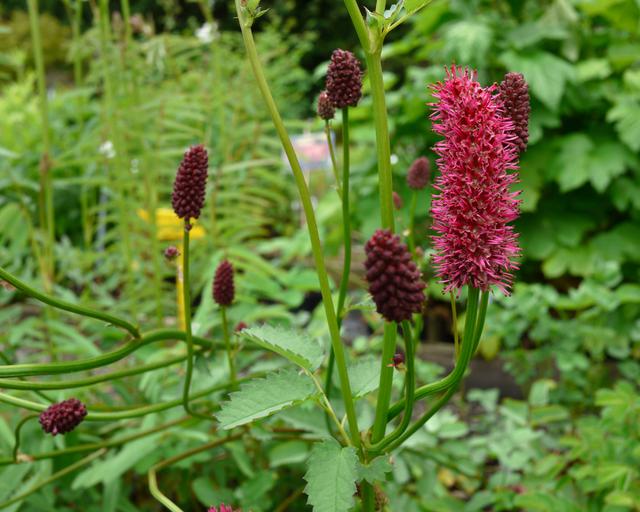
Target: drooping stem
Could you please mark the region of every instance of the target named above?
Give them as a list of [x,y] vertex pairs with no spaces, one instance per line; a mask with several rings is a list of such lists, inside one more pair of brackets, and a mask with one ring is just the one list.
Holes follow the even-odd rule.
[[232,387],[235,388],[236,380],[237,380],[235,362],[229,331],[228,322],[226,312],[226,307],[222,306],[220,309],[221,313],[222,326],[223,332],[223,337],[226,349],[227,355],[230,374],[230,379]]
[[401,423],[389,435],[384,437],[380,442],[369,447],[368,448],[370,452],[380,452],[387,446],[402,435],[410,424],[414,404],[415,382],[415,345],[410,325],[408,321],[402,322],[403,336],[405,343],[405,359],[406,363],[405,386],[405,404],[403,417]]
[[310,194],[296,154],[265,78],[264,71],[260,62],[250,26],[252,20],[247,20],[240,0],[235,0],[236,9],[246,50],[259,88],[267,107],[293,172],[306,220],[326,317],[329,329],[341,386],[342,393],[348,420],[351,438],[354,445],[359,448],[361,444],[354,403],[348,376],[344,348],[341,342],[338,323],[332,297],[316,220]]
[[30,420],[40,417],[38,414],[29,414],[20,420],[16,426],[14,430],[15,443],[14,444],[13,453],[12,451],[14,463],[18,463],[18,455],[20,443],[20,435],[22,427]]
[[395,353],[396,341],[396,324],[393,322],[386,322],[384,328],[383,349],[381,363],[380,382],[376,408],[376,413],[371,438],[372,443],[376,443],[384,437],[387,421],[387,413],[391,397],[393,374],[394,368],[389,366]]
[[7,271],[0,267],[0,279],[6,281],[17,289],[29,296],[45,304],[52,306],[56,308],[83,316],[105,321],[105,322],[122,328],[129,332],[135,339],[140,337],[138,328],[129,322],[114,316],[89,308],[64,301],[47,294],[38,291],[28,285]]

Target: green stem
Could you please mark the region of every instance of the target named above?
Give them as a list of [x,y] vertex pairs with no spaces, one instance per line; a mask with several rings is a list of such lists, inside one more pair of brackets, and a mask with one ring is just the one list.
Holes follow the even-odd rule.
[[344,0],[344,3],[351,19],[360,42],[365,52],[369,52],[371,47],[371,42],[368,29],[356,0]]
[[341,182],[340,179],[337,163],[335,155],[335,151],[331,135],[331,127],[330,123],[327,119],[325,122],[325,133],[329,150],[332,167],[333,172],[336,185],[336,189],[340,198],[342,198]]
[[408,243],[410,251],[414,260],[416,259],[415,240],[415,214],[417,202],[417,191],[413,189],[412,193],[410,207],[409,233],[408,239]]
[[375,493],[373,485],[366,480],[362,480],[361,485],[361,490],[362,508],[363,512],[375,512]]
[[[60,450],[45,452],[38,454],[30,454],[22,463],[33,462],[65,456],[70,454],[96,450],[102,448],[109,448],[125,444],[138,439],[148,436],[184,422],[192,419],[189,417],[182,417],[182,418],[145,430],[126,436],[119,438],[102,441],[100,442],[77,445]],[[6,466],[14,463],[13,457],[0,458],[0,466]]]
[[377,0],[376,3],[376,13],[380,14],[384,14],[383,13],[386,7],[386,1],[384,0]]
[[[461,355],[458,359],[454,368],[447,376],[433,383],[417,388],[415,395],[415,400],[419,400],[437,392],[446,390],[457,383],[466,371],[468,362],[473,354],[469,351],[468,357],[465,356],[465,341],[469,339],[467,330],[474,327],[479,293],[478,289],[470,288],[468,294],[468,302],[464,336],[462,342],[462,348]],[[387,417],[389,421],[399,414],[404,409],[404,400],[400,400],[389,409]]]
[[15,463],[18,463],[18,454],[20,443],[20,435],[22,427],[30,420],[40,417],[38,414],[29,414],[20,420],[16,426],[14,432],[15,442],[13,452],[13,459]]
[[[472,356],[476,338],[480,336],[478,329],[483,325],[484,320],[478,317],[478,304],[479,290],[476,288],[469,288],[468,295],[468,305],[462,344],[461,355],[454,370],[455,376],[451,384],[444,395],[438,400],[434,406],[430,409],[398,438],[387,447],[388,452],[399,446],[419,429],[439,410],[445,405],[457,389],[467,369]],[[456,374],[459,367],[460,369]]]
[[[0,366],[0,377],[9,378],[45,375],[63,374],[84,371],[104,366],[120,360],[146,345],[160,341],[173,340],[186,341],[186,332],[168,329],[155,331],[145,334],[139,339],[131,341],[116,350],[91,358],[74,361],[68,361],[53,363],[41,363],[37,364],[29,363]],[[193,343],[208,349],[217,349],[223,346],[204,338],[193,336]],[[247,350],[253,349],[250,345]]]
[[173,512],[183,512],[183,510],[179,507],[159,490],[157,483],[156,473],[160,470],[199,453],[215,448],[229,442],[234,441],[240,438],[242,434],[238,434],[222,438],[184,452],[161,462],[151,467],[148,473],[148,483],[151,494],[163,505]]
[[319,234],[310,194],[296,154],[269,88],[257,52],[249,22],[245,18],[244,10],[241,5],[241,0],[235,0],[236,9],[246,50],[258,85],[293,172],[306,220],[324,307],[341,384],[341,388],[349,425],[352,441],[356,447],[360,448],[361,443],[354,403],[347,371],[345,353],[340,337],[338,322],[333,303],[329,281],[324,261]]
[[452,290],[450,293],[450,299],[453,323],[452,327],[454,339],[454,346],[455,360],[457,361],[459,354],[459,340],[458,329],[457,316],[456,299],[455,295]]
[[339,323],[342,319],[345,300],[348,287],[351,264],[352,251],[351,246],[351,226],[350,203],[350,187],[349,183],[350,177],[349,122],[348,107],[342,109],[343,141],[343,153],[342,198],[342,211],[344,252],[343,269],[340,284],[338,301],[336,313]]
[[397,328],[395,322],[385,322],[384,331],[383,349],[381,363],[380,382],[376,408],[376,413],[371,437],[372,443],[377,443],[384,437],[387,423],[387,413],[391,397],[393,374],[394,368],[389,366],[395,353]]
[[233,350],[229,333],[229,330],[226,312],[226,307],[222,306],[220,310],[221,312],[222,325],[223,333],[223,337],[227,353],[231,384],[235,389],[235,383],[237,379],[236,372]]
[[415,347],[410,325],[408,321],[404,321],[402,325],[404,341],[405,341],[406,364],[407,369],[405,377],[405,404],[403,417],[401,422],[393,432],[383,438],[380,442],[368,447],[368,451],[373,452],[378,452],[382,451],[390,444],[401,436],[410,424],[413,411],[415,387]]
[[36,290],[20,280],[16,277],[0,267],[0,278],[13,286],[27,295],[44,303],[59,309],[80,315],[104,321],[108,323],[122,328],[129,332],[135,338],[140,338],[139,329],[129,322],[114,316],[89,308],[64,301]]
[[183,294],[184,310],[185,340],[187,347],[187,364],[183,390],[182,402],[185,412],[193,416],[211,420],[213,418],[208,416],[199,414],[191,409],[189,395],[193,371],[194,346],[192,332],[191,304],[190,289],[190,260],[189,256],[190,252],[190,243],[189,230],[187,226],[189,219],[187,218],[184,223],[183,240]]
[[96,452],[53,474],[35,485],[28,490],[0,504],[0,509],[6,508],[25,499],[47,485],[88,464],[105,453],[107,452],[104,448]]
[[478,317],[473,348],[472,355],[476,353],[480,342],[481,336],[484,326],[488,304],[489,296],[489,291],[485,291],[482,295],[478,313]]

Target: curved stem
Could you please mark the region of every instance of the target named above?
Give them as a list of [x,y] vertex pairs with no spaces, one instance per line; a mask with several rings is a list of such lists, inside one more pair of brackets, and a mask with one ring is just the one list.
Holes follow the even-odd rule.
[[3,509],[13,504],[18,503],[47,485],[84,466],[106,453],[106,449],[102,449],[80,460],[53,474],[49,477],[36,484],[28,490],[0,504],[0,509]]
[[334,178],[336,183],[336,187],[339,197],[342,198],[342,195],[340,179],[338,172],[338,168],[336,160],[334,147],[331,135],[331,127],[330,123],[327,119],[325,122],[325,133],[327,140]]
[[110,324],[120,327],[127,331],[135,338],[139,338],[140,334],[138,328],[129,322],[109,314],[86,307],[70,303],[56,298],[36,290],[2,268],[0,266],[0,279],[6,281],[17,289],[29,296],[53,307],[83,316],[105,321]]
[[[166,329],[149,332],[139,339],[131,341],[116,350],[91,358],[81,360],[52,363],[28,363],[9,365],[0,365],[0,377],[22,377],[29,376],[63,374],[84,371],[107,365],[120,360],[146,345],[159,341],[172,340],[186,340],[186,333],[183,331]],[[193,343],[206,348],[219,348],[222,346],[204,338],[193,336]]]
[[12,454],[14,463],[18,463],[18,454],[20,443],[20,435],[22,427],[30,420],[40,417],[38,414],[29,414],[20,420],[16,426],[14,430],[14,434],[15,440],[14,448]]
[[306,221],[321,292],[324,308],[341,385],[341,389],[347,415],[352,442],[359,448],[361,443],[354,403],[347,371],[345,353],[340,337],[339,328],[332,297],[317,225],[310,194],[296,154],[269,88],[257,52],[252,32],[250,28],[251,22],[245,19],[244,11],[241,5],[241,0],[235,0],[236,10],[247,54],[253,70],[255,78],[292,169],[302,205]]
[[226,349],[227,355],[230,374],[230,380],[233,388],[235,388],[235,384],[237,379],[235,363],[231,343],[226,312],[226,307],[222,306],[220,310],[221,312],[222,325],[223,333],[223,337]]
[[327,414],[327,418],[328,417],[336,424],[338,431],[341,435],[347,446],[351,446],[352,444],[350,439],[343,427],[336,414],[326,394],[323,390],[321,385],[313,374],[305,369],[305,372],[309,378],[313,381],[320,395],[322,401],[321,405]]
[[151,494],[163,505],[173,512],[183,512],[182,509],[160,491],[157,485],[156,473],[160,470],[199,453],[215,448],[229,442],[234,441],[240,438],[242,434],[237,434],[225,437],[197,447],[160,462],[149,469],[148,474],[148,481]]
[[380,381],[379,389],[376,407],[376,413],[371,438],[373,443],[379,442],[384,436],[387,423],[389,420],[387,413],[391,397],[393,374],[394,368],[389,366],[395,353],[397,328],[395,323],[391,322],[385,322],[384,331],[383,349],[381,362]]
[[380,452],[387,446],[402,435],[410,424],[413,411],[415,387],[415,347],[410,325],[407,320],[402,323],[403,334],[405,345],[407,371],[405,377],[405,404],[403,417],[401,422],[393,432],[383,438],[380,442],[368,447],[368,450],[372,452]]
[[[415,400],[419,400],[437,392],[446,390],[453,385],[463,376],[468,364],[464,349],[468,340],[467,329],[475,327],[474,325],[477,307],[479,291],[470,287],[468,295],[468,303],[464,337],[462,341],[463,350],[461,355],[458,359],[454,368],[447,376],[433,383],[417,388],[415,395]],[[405,403],[404,399],[399,401],[389,408],[387,419],[391,420],[403,410]],[[473,355],[470,349],[468,359]]]

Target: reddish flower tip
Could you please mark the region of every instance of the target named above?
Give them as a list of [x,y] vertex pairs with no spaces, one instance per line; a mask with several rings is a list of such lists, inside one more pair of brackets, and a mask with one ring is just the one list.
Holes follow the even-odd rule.
[[53,435],[61,434],[65,434],[75,429],[83,420],[87,413],[85,405],[74,397],[51,405],[44,411],[40,414],[39,421],[45,433],[49,433]]
[[175,212],[178,217],[186,220],[185,227],[187,230],[192,227],[188,220],[192,218],[198,218],[204,205],[206,190],[206,185],[208,170],[208,157],[206,149],[201,145],[197,145],[189,148],[186,152],[178,169],[173,188],[172,201],[172,205]]
[[234,270],[232,265],[229,261],[225,259],[218,266],[215,273],[213,284],[213,297],[216,303],[221,306],[230,306],[234,299],[235,294],[234,279]]
[[425,285],[421,278],[419,270],[414,263],[406,246],[400,242],[400,238],[387,230],[377,230],[365,246],[366,256],[365,266],[369,290],[377,307],[377,311],[388,321],[400,322],[410,319],[412,314],[420,312],[424,301],[424,296],[423,292]]
[[362,73],[359,61],[352,52],[339,49],[333,51],[327,71],[326,80],[326,92],[331,102],[335,108],[345,108],[351,106],[356,106],[361,97],[362,91]]
[[445,291],[458,290],[466,285],[487,291],[493,284],[507,294],[512,282],[512,273],[517,267],[514,259],[520,252],[515,231],[509,223],[518,217],[519,198],[510,189],[517,180],[517,174],[508,172],[517,168],[515,140],[512,121],[505,115],[501,101],[495,95],[496,85],[484,88],[477,82],[475,72],[453,66],[447,72],[446,79],[432,87],[436,100],[432,116],[434,131],[444,137],[434,148],[439,157],[437,162],[441,173],[435,183],[436,194],[432,202],[433,223],[436,234],[433,238],[437,253],[434,259],[438,276],[445,286]]
[[234,329],[234,332],[237,333],[241,332],[245,329],[249,327],[248,326],[244,321],[239,321],[241,322],[238,322]]
[[513,132],[516,137],[515,143],[520,153],[526,150],[528,142],[528,130],[530,110],[530,101],[528,89],[528,85],[523,75],[519,73],[511,72],[506,74],[499,87],[500,97],[504,103],[506,112],[513,122]]
[[416,159],[411,165],[407,174],[407,183],[409,187],[415,190],[419,190],[423,189],[428,185],[430,172],[430,161],[424,156]]
[[168,261],[173,261],[178,257],[180,253],[177,247],[172,245],[165,248],[164,253],[163,252],[164,258]]
[[239,509],[234,509],[230,506],[224,505],[225,504],[220,504],[218,508],[214,506],[209,508],[207,512],[243,512]]
[[395,191],[393,191],[392,194],[392,198],[395,209],[398,210],[402,209],[403,205],[403,201],[401,196]]
[[320,118],[327,121],[333,119],[335,114],[335,108],[330,99],[328,95],[326,90],[320,93],[318,97],[317,104],[317,113]]

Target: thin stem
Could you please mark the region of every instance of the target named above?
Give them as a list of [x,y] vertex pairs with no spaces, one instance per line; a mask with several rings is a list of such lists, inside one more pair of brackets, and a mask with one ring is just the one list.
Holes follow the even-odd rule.
[[105,321],[105,322],[122,328],[129,332],[135,339],[140,337],[138,328],[129,322],[114,316],[87,307],[74,304],[58,299],[50,295],[40,292],[29,286],[16,277],[0,267],[0,279],[9,283],[17,289],[29,296],[53,307],[83,316]]
[[[471,350],[467,359],[465,356],[465,339],[468,339],[467,334],[467,329],[475,327],[475,322],[479,291],[477,289],[469,288],[468,298],[467,315],[465,325],[465,331],[462,343],[461,357],[458,359],[454,368],[447,376],[433,383],[417,388],[415,395],[415,400],[419,400],[437,392],[446,390],[457,382],[464,374],[466,370],[468,362],[472,355]],[[404,399],[397,402],[389,409],[387,417],[389,421],[399,414],[404,409]]]
[[397,328],[395,323],[391,322],[385,322],[384,331],[383,349],[381,362],[380,383],[377,401],[375,418],[371,438],[372,442],[376,443],[384,437],[387,421],[387,413],[391,397],[393,374],[394,368],[389,366],[395,353]]
[[335,151],[331,134],[331,127],[330,123],[327,119],[325,122],[325,133],[329,150],[332,167],[333,172],[337,191],[340,198],[342,198],[341,184],[340,179],[337,163],[335,155]]
[[342,319],[344,306],[349,280],[352,252],[351,245],[351,222],[349,197],[350,189],[349,182],[350,178],[349,119],[347,106],[342,111],[343,139],[343,161],[342,165],[343,169],[342,180],[342,211],[344,252],[343,269],[339,290],[339,294],[336,315],[340,323]]
[[192,332],[191,306],[190,289],[190,267],[189,263],[190,246],[189,229],[187,229],[189,218],[185,219],[183,235],[183,278],[184,282],[183,291],[184,310],[185,340],[187,347],[187,364],[185,378],[183,388],[182,404],[186,413],[196,417],[212,420],[212,417],[207,416],[197,413],[191,409],[189,395],[193,371],[194,346]]
[[220,310],[221,312],[222,325],[223,333],[223,337],[227,353],[231,384],[235,389],[235,383],[237,379],[236,372],[235,362],[234,358],[233,349],[231,345],[231,341],[230,337],[226,312],[226,307],[222,306]]
[[455,360],[457,361],[459,354],[459,338],[458,331],[457,316],[456,299],[455,295],[452,290],[450,293],[450,299],[452,315],[452,329],[454,338],[454,342]]
[[20,443],[20,435],[22,427],[30,420],[40,417],[38,414],[29,414],[20,420],[16,426],[14,430],[14,434],[15,440],[13,452],[13,459],[15,463],[18,463],[18,455]]
[[306,220],[324,307],[341,384],[341,389],[348,419],[351,436],[354,445],[359,448],[361,443],[354,403],[347,371],[345,353],[340,337],[339,328],[332,298],[317,225],[310,194],[296,154],[276,105],[266,80],[263,69],[258,56],[249,21],[247,21],[240,0],[235,0],[236,9],[246,50],[258,85],[293,172]]
[[[78,453],[117,446],[145,437],[192,419],[186,416],[179,419],[148,429],[126,436],[119,438],[107,440],[100,442],[77,445],[60,450],[53,451],[36,454],[29,454],[28,458],[25,458],[21,463],[35,462],[37,461],[65,456],[74,453]],[[0,458],[0,466],[6,466],[14,463],[13,457]]]
[[[6,377],[10,378],[43,375],[63,374],[84,371],[108,365],[120,360],[146,345],[160,341],[173,340],[185,341],[186,333],[182,331],[168,329],[154,331],[143,335],[140,339],[130,341],[122,347],[96,357],[73,361],[68,361],[53,363],[29,363],[0,366],[0,377]],[[193,343],[208,349],[220,349],[222,345],[200,337],[192,336]],[[247,350],[253,350],[255,347],[248,346]]]
[[237,434],[228,436],[197,447],[160,462],[149,469],[148,474],[148,482],[151,494],[162,504],[173,512],[183,512],[183,510],[161,492],[157,485],[156,473],[160,470],[199,453],[206,451],[236,440],[240,438],[242,434]]
[[13,504],[18,503],[47,485],[88,464],[97,458],[105,454],[107,449],[102,449],[80,460],[53,474],[49,477],[36,484],[26,491],[0,504],[0,510]]
[[365,52],[370,50],[371,43],[368,29],[356,0],[344,0],[345,6],[351,19],[360,42]]
[[482,295],[478,313],[478,317],[475,334],[474,344],[472,354],[475,354],[478,348],[480,342],[481,336],[484,326],[488,304],[489,296],[489,291],[485,291]]
[[351,441],[348,435],[344,429],[335,412],[326,394],[323,390],[321,385],[313,373],[305,370],[305,372],[311,379],[319,392],[322,401],[321,405],[326,412],[328,416],[336,425],[344,441],[348,446],[352,445]]
[[409,248],[413,258],[416,259],[415,240],[415,216],[417,201],[417,191],[412,189],[412,194],[411,198],[410,209],[409,232],[408,241]]
[[376,13],[380,14],[384,14],[383,13],[386,7],[386,1],[384,0],[376,0]]
[[415,347],[410,325],[408,321],[404,321],[402,325],[404,341],[405,341],[406,365],[407,368],[405,378],[405,404],[403,417],[401,422],[394,431],[384,438],[378,443],[367,448],[372,452],[380,452],[387,446],[402,435],[410,424],[414,405],[415,381]]
[[362,508],[363,512],[375,512],[375,493],[373,485],[366,480],[362,480],[361,485],[361,490]]

